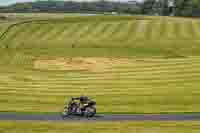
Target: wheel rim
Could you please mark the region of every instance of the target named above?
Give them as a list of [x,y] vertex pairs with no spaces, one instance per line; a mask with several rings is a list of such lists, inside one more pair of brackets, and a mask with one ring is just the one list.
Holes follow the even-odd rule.
[[94,108],[87,108],[86,111],[86,116],[89,117],[90,117],[96,114],[96,109]]

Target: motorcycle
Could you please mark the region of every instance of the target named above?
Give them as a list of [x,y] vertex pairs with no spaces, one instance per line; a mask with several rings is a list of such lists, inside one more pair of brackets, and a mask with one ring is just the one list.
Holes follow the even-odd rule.
[[93,117],[96,113],[96,102],[89,100],[83,101],[85,102],[81,101],[81,98],[72,98],[64,107],[64,112],[63,110],[62,117],[64,118],[70,116],[78,116],[89,117]]

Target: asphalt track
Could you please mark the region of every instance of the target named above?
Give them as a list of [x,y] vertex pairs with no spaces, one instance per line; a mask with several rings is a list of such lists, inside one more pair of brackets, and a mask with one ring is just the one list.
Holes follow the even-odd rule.
[[64,119],[58,114],[25,114],[7,113],[0,113],[0,120],[7,120],[32,121],[64,121],[68,122],[75,121],[200,121],[200,114],[183,114],[179,115],[171,114],[162,114],[148,115],[150,114],[142,115],[116,115],[96,115],[96,116],[91,118],[87,118],[76,116],[71,116]]

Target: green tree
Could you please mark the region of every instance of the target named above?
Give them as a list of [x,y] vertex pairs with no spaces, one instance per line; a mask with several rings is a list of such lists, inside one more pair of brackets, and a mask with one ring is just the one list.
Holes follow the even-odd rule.
[[162,15],[166,16],[170,14],[169,7],[169,0],[160,0],[161,2],[162,8],[161,6],[162,14]]
[[200,16],[200,4],[200,0],[175,0],[176,12],[175,12],[177,16],[194,16],[195,14],[199,14],[198,16]]
[[156,0],[144,0],[143,4],[142,5],[142,13],[145,14],[151,14],[155,12],[155,6],[157,2]]

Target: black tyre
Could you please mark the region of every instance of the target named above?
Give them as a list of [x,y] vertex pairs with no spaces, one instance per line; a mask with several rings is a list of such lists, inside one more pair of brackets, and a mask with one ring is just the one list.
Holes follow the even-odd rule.
[[64,111],[63,111],[61,116],[63,117],[61,118],[65,118],[69,116],[70,114],[69,110],[67,109],[69,108],[65,108]]
[[78,108],[77,105],[73,104],[75,105],[73,105],[65,107],[63,112],[62,115],[63,118],[67,117],[71,115],[76,114],[77,108]]
[[96,112],[96,108],[94,107],[87,107],[84,113],[85,117],[91,117],[95,116]]

